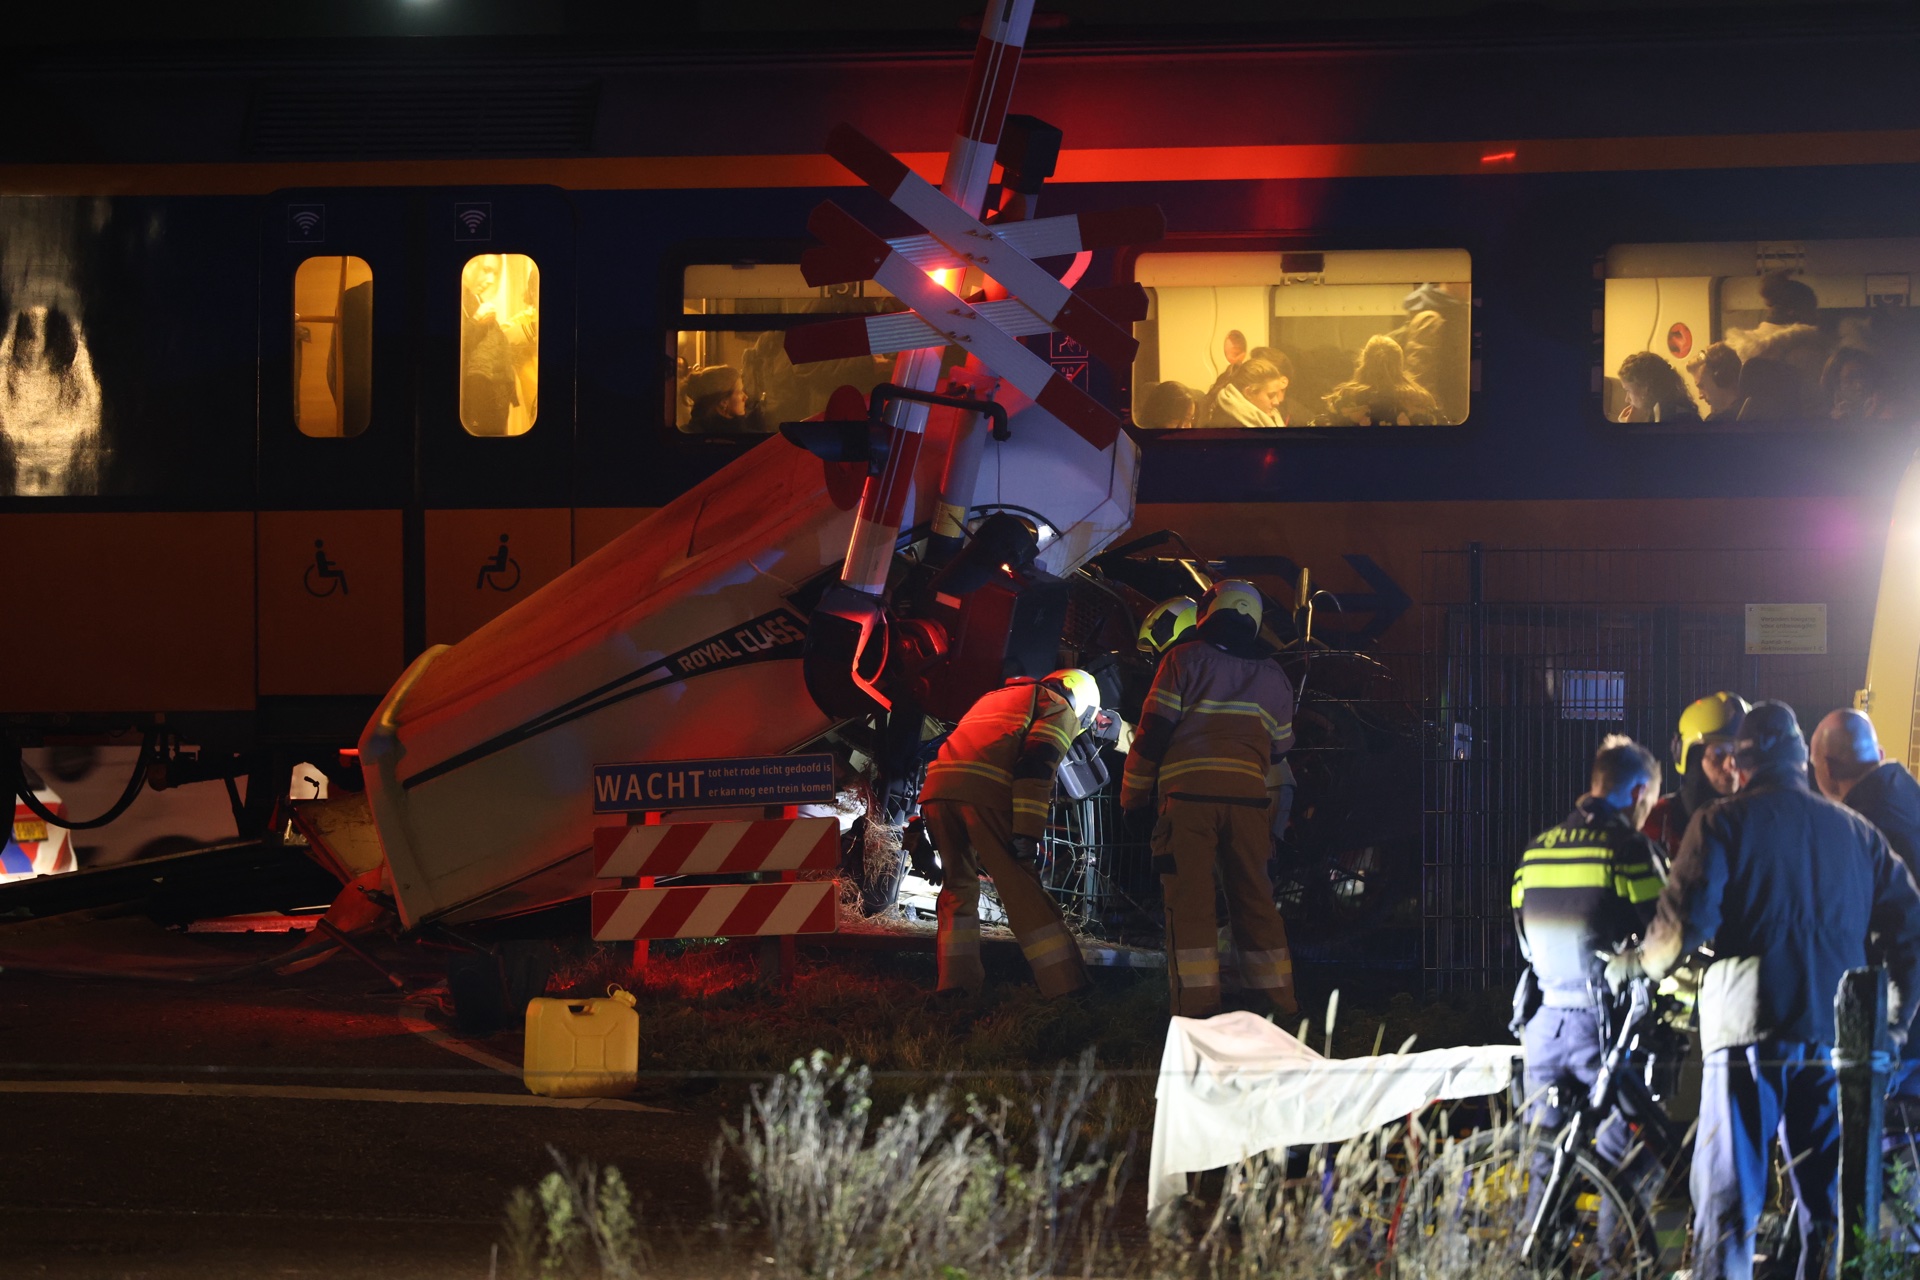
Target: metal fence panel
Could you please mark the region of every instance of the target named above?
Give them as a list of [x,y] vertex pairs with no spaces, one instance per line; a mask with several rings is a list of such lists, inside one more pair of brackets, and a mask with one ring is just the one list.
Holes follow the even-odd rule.
[[[1848,705],[1864,677],[1874,589],[1857,557],[1818,548],[1779,550],[1497,550],[1472,547],[1428,553],[1422,622],[1425,720],[1422,843],[1422,979],[1430,993],[1510,985],[1521,965],[1512,925],[1509,890],[1514,863],[1530,837],[1560,819],[1586,787],[1592,755],[1608,734],[1627,734],[1667,758],[1678,714],[1694,699],[1725,688],[1752,700],[1772,698],[1792,704],[1806,731],[1828,710]],[[1824,653],[1748,653],[1748,605],[1829,603]]]

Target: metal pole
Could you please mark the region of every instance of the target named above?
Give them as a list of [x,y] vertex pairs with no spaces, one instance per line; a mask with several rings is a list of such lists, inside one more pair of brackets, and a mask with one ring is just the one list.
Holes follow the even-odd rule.
[[1888,1028],[1888,973],[1883,966],[1850,970],[1843,976],[1835,998],[1836,1039],[1833,1054],[1838,1080],[1841,1145],[1838,1255],[1843,1272],[1878,1235],[1882,1186],[1881,1143],[1891,1050]]
[[[941,190],[968,214],[980,216],[1033,7],[1033,0],[991,0],[984,20],[964,103],[950,149]],[[923,403],[897,401],[887,415],[893,431],[889,459],[881,474],[866,481],[841,579],[842,584],[876,599],[883,596],[902,519],[909,505],[919,451],[924,439],[928,409]],[[894,383],[927,392],[936,388],[944,347],[931,347],[902,353],[895,364]]]

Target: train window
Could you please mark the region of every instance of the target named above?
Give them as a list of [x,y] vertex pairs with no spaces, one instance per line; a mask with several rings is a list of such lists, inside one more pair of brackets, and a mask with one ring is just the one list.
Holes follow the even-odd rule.
[[1920,277],[1920,238],[1902,239],[1714,242],[1615,246],[1605,258],[1602,366],[1595,376],[1604,411],[1612,421],[1679,424],[1778,424],[1793,427],[1881,422],[1912,415],[1920,388],[1920,318],[1910,306],[1911,281]]
[[681,433],[710,436],[762,435],[775,430],[780,422],[806,419],[822,411],[835,388],[850,384],[864,394],[891,374],[894,356],[864,357],[794,366],[783,348],[784,332],[801,317],[835,314],[872,314],[904,310],[900,301],[870,282],[821,288],[807,285],[796,263],[739,262],[690,264],[683,272],[682,324],[675,336],[674,424]]
[[316,256],[302,261],[295,271],[292,325],[293,351],[293,407],[295,424],[302,434],[314,437],[354,437],[365,431],[370,421],[371,399],[373,275],[368,263],[355,256]]
[[1374,250],[1310,252],[1162,252],[1140,255],[1134,276],[1149,294],[1149,316],[1135,328],[1141,344],[1133,369],[1133,421],[1149,428],[1452,424],[1466,420],[1471,392],[1471,262],[1465,250]]
[[483,254],[468,260],[461,273],[461,322],[459,414],[462,427],[471,435],[488,437],[517,436],[531,429],[538,415],[539,268],[531,257],[520,254]]

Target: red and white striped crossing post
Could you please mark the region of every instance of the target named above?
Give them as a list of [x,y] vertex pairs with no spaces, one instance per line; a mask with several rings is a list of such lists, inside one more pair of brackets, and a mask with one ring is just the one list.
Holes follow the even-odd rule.
[[[940,192],[961,210],[974,215],[981,213],[1032,12],[1033,0],[991,0],[976,50],[963,108],[950,149]],[[894,405],[889,422],[893,436],[886,466],[865,484],[840,583],[877,600],[884,592],[904,514],[908,507],[927,420],[927,405],[904,401]],[[942,348],[930,347],[906,352],[896,361],[893,382],[923,392],[937,389]]]

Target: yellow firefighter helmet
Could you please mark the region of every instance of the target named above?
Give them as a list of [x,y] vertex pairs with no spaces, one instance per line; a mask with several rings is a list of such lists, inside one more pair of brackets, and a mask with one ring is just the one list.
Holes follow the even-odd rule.
[[1199,623],[1203,625],[1211,618],[1223,612],[1236,612],[1249,618],[1257,632],[1263,622],[1263,606],[1261,592],[1250,583],[1242,580],[1224,580],[1214,583],[1200,603]]
[[1162,601],[1149,612],[1138,631],[1137,646],[1140,651],[1155,654],[1163,653],[1180,637],[1196,624],[1199,604],[1191,597],[1182,596]]
[[1695,701],[1681,715],[1673,745],[1673,762],[1677,769],[1685,770],[1687,754],[1695,744],[1710,741],[1731,741],[1737,733],[1749,709],[1749,704],[1738,695],[1723,690]]
[[1096,679],[1083,669],[1069,668],[1052,672],[1042,681],[1068,698],[1081,730],[1090,727],[1100,707],[1100,693]]

